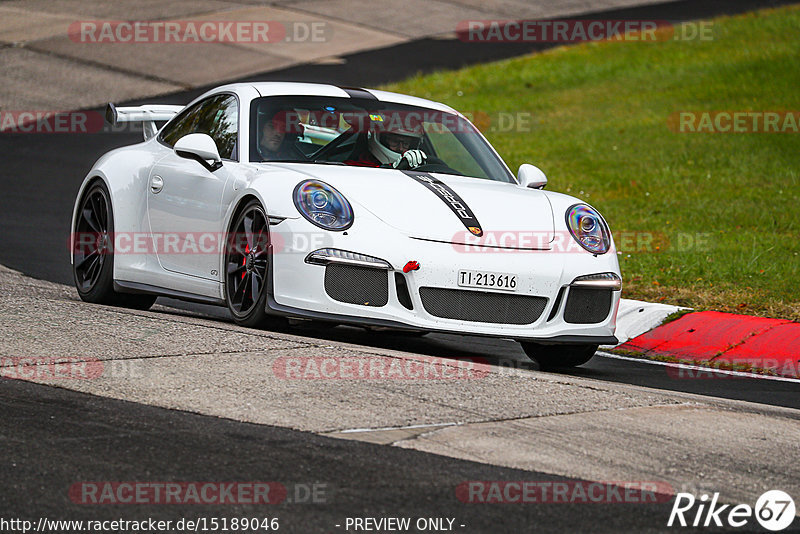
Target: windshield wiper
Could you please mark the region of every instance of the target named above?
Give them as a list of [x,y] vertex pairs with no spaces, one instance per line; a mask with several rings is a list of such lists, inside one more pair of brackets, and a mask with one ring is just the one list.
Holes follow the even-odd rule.
[[265,160],[260,163],[296,163],[313,164],[336,165],[347,165],[342,162],[329,161],[319,160],[307,160],[295,159],[291,160],[287,159],[288,160]]

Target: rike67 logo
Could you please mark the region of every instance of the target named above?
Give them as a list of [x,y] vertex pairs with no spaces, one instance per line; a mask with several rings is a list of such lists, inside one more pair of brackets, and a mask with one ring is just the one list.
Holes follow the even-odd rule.
[[708,495],[704,494],[698,499],[691,493],[677,493],[667,524],[668,527],[676,526],[687,527],[731,527],[738,528],[750,525],[753,518],[764,528],[770,531],[781,531],[789,527],[795,519],[796,510],[794,501],[786,492],[779,490],[771,490],[762,494],[757,500],[754,508],[747,504],[732,505],[718,503],[719,493],[714,493],[710,501]]

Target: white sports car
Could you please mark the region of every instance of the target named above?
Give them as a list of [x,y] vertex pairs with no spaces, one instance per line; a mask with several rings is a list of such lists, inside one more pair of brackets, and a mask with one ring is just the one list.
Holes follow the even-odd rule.
[[148,308],[159,295],[226,306],[237,323],[255,327],[289,319],[419,332],[445,332],[516,339],[543,368],[570,367],[589,361],[599,344],[613,344],[621,280],[614,244],[606,222],[594,208],[572,197],[542,190],[548,181],[538,167],[522,165],[516,178],[484,137],[462,114],[443,104],[389,92],[304,83],[237,83],[213,89],[185,107],[158,105],[107,109],[108,121],[141,123],[146,141],[111,151],[97,161],[79,188],[72,221],[72,264],[77,289],[83,301]]

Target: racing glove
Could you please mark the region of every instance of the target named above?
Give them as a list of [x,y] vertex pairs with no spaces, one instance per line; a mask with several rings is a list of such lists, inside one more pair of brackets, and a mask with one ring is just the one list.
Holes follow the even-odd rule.
[[424,164],[427,159],[426,155],[422,150],[415,149],[411,150],[407,150],[398,160],[393,163],[393,168],[414,168]]

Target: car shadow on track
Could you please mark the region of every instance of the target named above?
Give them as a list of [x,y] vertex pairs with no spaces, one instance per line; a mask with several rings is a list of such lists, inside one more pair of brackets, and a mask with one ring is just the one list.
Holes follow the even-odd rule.
[[[519,344],[513,340],[431,333],[423,336],[413,333],[407,333],[388,330],[368,330],[360,327],[344,326],[330,326],[307,322],[281,328],[273,331],[286,334],[302,336],[314,339],[354,344],[369,347],[407,352],[427,356],[454,359],[470,359],[480,361],[491,365],[533,370],[538,369],[538,365],[525,354]],[[163,298],[158,301],[164,308],[158,307],[153,309],[154,312],[191,317],[195,317],[229,323],[232,319],[224,308],[189,303]]]

